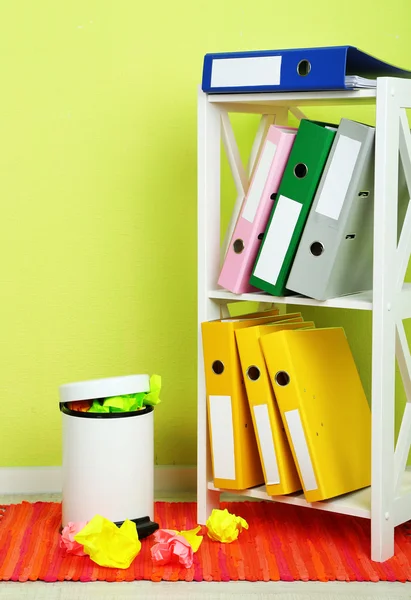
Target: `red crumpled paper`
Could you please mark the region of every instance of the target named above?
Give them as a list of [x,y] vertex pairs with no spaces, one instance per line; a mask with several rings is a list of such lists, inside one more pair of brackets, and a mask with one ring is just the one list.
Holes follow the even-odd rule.
[[86,526],[87,522],[69,522],[63,529],[61,535],[59,544],[61,548],[65,548],[67,553],[79,556],[86,556],[83,545],[79,544],[73,537],[82,530]]

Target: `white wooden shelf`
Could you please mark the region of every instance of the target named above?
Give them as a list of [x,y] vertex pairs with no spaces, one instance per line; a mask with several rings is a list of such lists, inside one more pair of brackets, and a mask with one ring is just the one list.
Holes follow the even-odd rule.
[[[405,470],[411,443],[411,356],[403,323],[404,319],[411,318],[411,284],[403,283],[411,251],[411,206],[407,211],[399,239],[397,235],[398,163],[401,159],[408,189],[411,193],[411,134],[406,112],[411,106],[411,80],[395,78],[378,78],[376,90],[257,94],[223,94],[207,95],[199,89],[198,102],[198,387],[197,410],[197,515],[198,523],[205,523],[213,508],[219,506],[220,493],[235,493],[213,487],[207,420],[207,408],[200,323],[227,316],[227,304],[240,301],[363,310],[372,311],[372,376],[371,397],[372,419],[372,487],[325,502],[308,504],[302,495],[271,498],[263,487],[239,491],[237,495],[264,500],[272,500],[371,519],[371,559],[382,562],[394,554],[394,527],[411,519],[411,473]],[[287,125],[290,113],[298,119],[305,118],[301,106],[342,106],[375,106],[376,137],[375,141],[373,290],[321,302],[301,296],[276,297],[262,293],[235,295],[217,285],[221,262],[220,225],[221,193],[221,140],[224,146],[237,191],[235,206],[222,251],[227,247],[260,149],[270,124]],[[231,112],[260,114],[261,118],[247,167],[243,166],[228,115]],[[398,438],[395,445],[395,371],[397,361],[407,400]]]
[[[216,488],[212,482],[208,482],[208,488],[209,490],[230,496],[230,500],[240,496],[255,499],[276,502],[342,514],[371,519],[371,486],[333,499],[320,502],[308,503],[302,493],[297,493],[284,496],[268,496],[264,485],[257,487],[239,491]],[[411,503],[411,470],[406,470],[404,475],[400,491],[400,498],[406,497]]]
[[[257,292],[242,294],[235,294],[223,289],[214,289],[209,291],[208,297],[214,300],[224,302],[249,301],[263,303],[283,304],[305,306],[359,310],[372,310],[373,306],[373,294],[372,290],[331,299],[324,301],[318,301],[311,298],[299,295],[292,295],[284,297],[277,297],[261,292]],[[410,316],[411,298],[411,283],[404,283],[396,304],[396,309],[403,318],[407,318]]]
[[263,302],[277,304],[289,304],[305,306],[317,306],[321,307],[363,310],[372,310],[372,291],[368,291],[343,297],[331,299],[323,302],[314,300],[310,298],[298,295],[282,297],[275,297],[271,295],[260,293],[234,294],[223,289],[219,290],[211,290],[209,293],[209,298],[226,302],[245,301],[250,301]]
[[375,104],[376,94],[376,89],[362,89],[364,90],[346,91],[348,90],[336,91],[285,93],[237,94],[210,94],[208,97],[208,103],[225,106],[229,105],[232,112],[238,112],[269,113],[265,108],[285,107],[296,106],[300,107],[309,106],[321,106],[366,105],[371,105]]

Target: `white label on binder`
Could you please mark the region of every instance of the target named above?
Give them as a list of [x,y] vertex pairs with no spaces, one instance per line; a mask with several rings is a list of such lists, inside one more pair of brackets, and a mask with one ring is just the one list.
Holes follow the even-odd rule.
[[214,477],[224,479],[235,480],[234,432],[233,428],[231,396],[217,396],[209,395],[210,416],[212,437],[212,448],[214,471]]
[[247,195],[246,202],[242,217],[251,223],[253,223],[264,189],[275,154],[276,153],[277,145],[267,139],[262,153],[252,182]]
[[328,170],[325,175],[325,179],[316,208],[316,212],[332,219],[338,220],[340,215],[361,147],[361,142],[355,140],[343,135],[340,135],[336,145],[335,151]]
[[224,87],[238,87],[276,85],[280,85],[281,75],[281,68],[282,56],[258,56],[256,57],[228,58],[222,59],[213,59],[212,63],[211,80],[211,88]]
[[295,453],[297,458],[298,465],[303,482],[305,491],[310,491],[318,489],[318,487],[304,431],[301,420],[300,414],[298,409],[290,411],[285,411],[285,415]]
[[266,477],[266,484],[280,484],[280,478],[271,428],[267,404],[254,405],[254,412],[260,447],[263,459],[263,464]]
[[276,284],[282,265],[290,244],[294,230],[302,208],[302,204],[284,196],[280,196],[267,232],[265,240],[253,274],[257,277],[273,285]]

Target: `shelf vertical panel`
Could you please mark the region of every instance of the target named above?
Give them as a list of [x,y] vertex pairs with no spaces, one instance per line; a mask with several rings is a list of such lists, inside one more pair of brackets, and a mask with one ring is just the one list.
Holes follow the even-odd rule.
[[375,170],[374,225],[373,320],[372,359],[372,472],[371,505],[371,555],[373,560],[380,562],[387,560],[394,554],[394,517],[393,513],[394,489],[394,430],[395,408],[395,315],[394,310],[396,241],[397,237],[398,171],[399,113],[395,93],[395,80],[390,78],[380,78],[377,83]]
[[219,108],[209,103],[206,94],[199,89],[198,98],[198,209],[197,217],[198,225],[198,352],[197,373],[198,377],[197,404],[197,519],[199,524],[204,524],[212,509],[219,507],[219,493],[208,489],[208,481],[212,479],[209,437],[207,431],[207,415],[206,394],[201,331],[201,322],[220,318],[220,308],[208,295],[209,290],[216,287],[219,269],[220,251],[220,164],[221,114]]

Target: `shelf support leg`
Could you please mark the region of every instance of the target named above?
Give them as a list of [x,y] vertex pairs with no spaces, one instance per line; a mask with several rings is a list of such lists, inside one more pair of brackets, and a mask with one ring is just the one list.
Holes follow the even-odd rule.
[[220,262],[220,160],[221,114],[219,109],[208,102],[206,94],[199,89],[198,96],[198,254],[198,348],[197,375],[198,379],[197,412],[197,522],[204,525],[213,508],[219,508],[219,493],[208,489],[208,483],[212,478],[211,454],[209,444],[206,395],[201,330],[201,323],[207,321],[220,318],[220,306],[208,297],[209,290],[216,289]]
[[276,109],[274,117],[274,123],[279,126],[288,126],[289,115],[289,111],[287,107],[276,107]]
[[255,165],[256,166],[262,148],[270,125],[274,123],[275,119],[275,115],[269,114],[265,114],[261,116],[261,117],[249,158],[247,165],[247,172],[250,180],[252,175]]
[[248,176],[243,166],[238,147],[228,113],[222,110],[221,115],[221,127],[222,139],[225,151],[233,177],[237,192],[237,195],[232,214],[225,236],[223,244],[223,257],[227,254],[232,235],[234,230],[239,212],[240,212],[243,200],[248,190],[249,184]]
[[247,170],[245,170],[242,164],[238,147],[230,120],[229,115],[227,111],[221,111],[222,138],[226,155],[230,166],[237,192],[236,200],[232,211],[231,218],[226,231],[222,250],[224,257],[227,253],[242,205],[244,198],[248,191],[249,185],[254,167],[258,159],[270,125],[274,122],[275,116],[270,114],[268,115],[262,115],[255,137],[247,166]]
[[394,518],[393,511],[394,489],[394,423],[395,401],[395,343],[396,331],[394,306],[395,282],[395,260],[397,232],[399,120],[399,111],[395,93],[395,84],[392,79],[380,78],[377,82],[375,172],[374,231],[373,317],[372,362],[372,477],[371,500],[371,555],[373,560],[380,562],[387,560],[394,554]]

